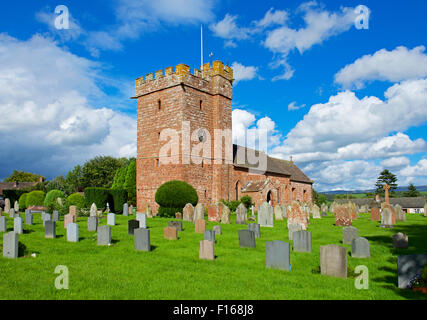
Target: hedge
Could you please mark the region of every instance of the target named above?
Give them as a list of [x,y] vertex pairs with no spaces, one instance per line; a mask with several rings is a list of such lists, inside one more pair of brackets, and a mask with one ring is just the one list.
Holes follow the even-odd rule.
[[66,201],[66,205],[67,209],[72,205],[74,205],[78,207],[80,209],[85,208],[85,200],[84,196],[79,193],[74,193],[67,197]]
[[26,200],[28,193],[23,193],[20,197],[18,201],[19,203],[20,210],[24,210],[27,209],[26,202]]
[[109,193],[110,189],[106,188],[94,187],[89,187],[84,189],[84,197],[86,202],[86,206],[89,207],[94,203],[95,203],[98,209],[102,209],[106,208],[106,204],[107,204],[110,192]]
[[26,197],[26,207],[28,208],[31,206],[44,206],[45,193],[44,192],[39,190],[37,190],[30,192]]
[[196,190],[192,186],[187,183],[183,181],[177,180],[172,180],[161,185],[157,190],[155,196],[155,201],[159,204],[159,208],[158,215],[162,217],[173,217],[177,211],[182,213],[183,209],[187,203],[191,203],[193,206],[197,205],[198,200],[198,196]]
[[110,205],[110,209],[115,211],[113,212],[115,213],[123,213],[123,204],[127,202],[128,194],[127,190],[119,189],[110,189],[109,192],[109,196],[108,201]]
[[[3,190],[2,194],[5,200],[7,197],[10,201],[11,205],[12,208],[14,205],[15,201],[18,201],[19,203],[19,198],[20,198],[22,194],[26,193],[28,191],[23,190],[11,189],[7,189]],[[21,206],[20,204],[20,208],[21,210]]]

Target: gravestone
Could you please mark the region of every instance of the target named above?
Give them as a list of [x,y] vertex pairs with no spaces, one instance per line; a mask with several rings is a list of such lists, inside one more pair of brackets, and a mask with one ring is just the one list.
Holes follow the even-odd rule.
[[4,208],[0,207],[0,216],[2,216],[3,209]]
[[342,230],[342,240],[343,244],[351,244],[354,239],[358,237],[358,229],[354,227],[350,226],[351,227],[344,227]]
[[290,271],[290,244],[279,240],[271,241],[266,242],[266,268],[285,270],[286,271]]
[[325,246],[320,246],[320,252],[321,274],[326,275],[334,277],[347,278],[347,257],[346,248],[336,245],[329,245]]
[[132,204],[131,206],[130,204],[129,209],[128,211],[129,215],[133,215],[134,211],[134,208]]
[[64,228],[67,228],[67,225],[71,223],[76,223],[76,215],[70,214],[68,214],[64,216]]
[[15,217],[14,220],[14,232],[18,233],[19,234],[23,234],[23,222],[21,217]]
[[313,219],[320,219],[321,217],[320,213],[320,209],[315,203],[312,208],[312,215]]
[[206,228],[206,222],[203,218],[203,221],[202,219],[198,219],[197,221],[196,219],[195,226],[195,233],[199,233],[203,234],[205,232]]
[[427,254],[415,254],[413,255],[402,255],[398,256],[397,261],[398,288],[403,289],[407,289],[410,284],[410,280],[413,279],[416,274],[421,274],[424,266],[427,262]]
[[258,224],[260,224],[260,226],[267,227],[272,227],[274,226],[273,217],[273,207],[266,202],[263,202],[260,206],[258,212]]
[[197,220],[202,219],[204,220],[205,210],[204,205],[202,203],[198,203],[195,208],[194,213],[193,222],[195,223]]
[[189,204],[186,204],[183,210],[183,221],[186,221],[193,222],[194,216],[194,208],[192,204],[191,203],[187,203]]
[[177,231],[183,231],[182,221],[169,221],[168,223],[168,227],[173,227],[177,229]]
[[98,211],[96,204],[94,203],[93,202],[90,208],[90,216],[93,217],[97,217],[97,209]]
[[370,258],[370,247],[369,242],[366,238],[360,237],[354,238],[351,244],[351,256],[354,258]]
[[19,237],[18,233],[16,233],[12,231],[13,232],[5,233],[3,236],[3,257],[8,258],[18,258],[18,251]]
[[255,248],[256,246],[255,238],[255,234],[253,231],[247,230],[240,230],[238,231],[239,241],[239,247],[244,248]]
[[175,214],[175,218],[178,219],[182,220],[183,218],[182,213],[178,212],[176,213]]
[[67,229],[67,241],[70,242],[79,242],[79,225],[75,223],[69,223],[67,226],[66,231]]
[[235,223],[238,224],[246,224],[247,212],[247,210],[245,206],[241,203],[240,203],[236,210],[236,219]]
[[14,209],[17,214],[19,214],[19,205],[18,201],[15,201],[14,205]]
[[115,224],[116,220],[116,216],[115,213],[109,213],[107,216],[107,225],[114,226],[115,226],[116,222]]
[[123,216],[128,216],[129,214],[129,208],[127,203],[124,203],[123,206]]
[[[351,208],[346,205],[336,205],[334,208],[334,214],[336,222],[335,223],[336,226],[351,226],[352,224],[353,216],[352,212],[353,212],[352,208]],[[356,215],[357,217],[357,212]]]
[[215,225],[214,227],[213,225],[213,230],[216,235],[220,235],[222,234],[222,230],[221,226],[217,225]]
[[164,238],[168,240],[177,240],[178,236],[178,232],[176,228],[172,227],[167,227],[165,228],[164,229]]
[[10,212],[11,207],[10,200],[11,199],[7,198],[5,200],[4,210],[5,214],[9,214]]
[[50,220],[45,222],[45,238],[54,239],[56,238],[56,222]]
[[205,230],[204,235],[204,240],[212,241],[215,242],[215,232],[212,230]]
[[53,210],[53,221],[55,221],[55,222],[60,220],[59,212],[55,210],[54,212]]
[[407,235],[400,232],[394,235],[393,234],[392,240],[394,248],[401,249],[407,249],[409,245],[408,240],[408,235]]
[[380,213],[380,209],[377,207],[372,207],[371,210],[371,220],[374,221],[380,221],[381,219]]
[[283,209],[281,205],[278,205],[274,206],[274,212],[275,220],[279,220],[280,221],[284,219],[283,213]]
[[251,205],[251,215],[248,219],[248,221],[255,221],[257,220],[255,215],[254,212],[254,205]]
[[134,240],[135,250],[138,251],[147,251],[147,252],[151,251],[150,232],[150,230],[145,228],[139,228],[134,230]]
[[15,211],[12,207],[9,211],[9,214],[10,218],[14,218],[15,216]]
[[253,231],[255,236],[255,238],[260,238],[260,225],[255,223],[251,223],[249,224],[248,225],[248,230]]
[[214,241],[204,240],[200,241],[199,242],[199,259],[212,260],[216,259],[215,258],[214,251]]
[[325,213],[327,216],[327,212],[329,211],[328,205],[325,203],[324,202],[321,206],[322,215],[323,217]]
[[311,232],[310,232],[302,230],[301,231],[297,231],[293,233],[293,251],[296,252],[307,252],[311,253],[312,251],[312,239]]
[[107,225],[103,225],[105,226],[101,226],[98,228],[97,241],[97,245],[104,246],[112,245],[111,244],[111,227]]
[[98,228],[98,217],[94,216],[89,216],[87,222],[88,227],[88,231],[96,232]]
[[215,222],[219,222],[220,220],[220,209],[218,205],[216,204],[212,204],[207,207],[208,212],[208,221]]
[[0,216],[0,232],[7,232],[7,218],[4,216]]
[[391,213],[392,218],[391,219],[392,222],[391,225],[395,225],[396,221],[396,213],[393,206],[392,206],[388,203],[381,203],[381,212],[384,212],[384,209],[387,208]]
[[73,215],[77,217],[77,206],[73,205],[69,207],[69,214]]
[[147,217],[145,213],[137,213],[136,216],[136,220],[140,221],[139,222],[139,228],[147,228]]
[[396,217],[397,221],[406,221],[406,217],[405,213],[402,209],[402,207],[398,204],[397,204],[394,209],[395,209]]
[[385,207],[382,209],[381,216],[381,223],[380,227],[385,228],[393,228],[394,223],[393,222],[393,213],[390,209],[389,207]]
[[293,233],[299,231],[303,230],[303,227],[299,224],[291,223],[289,224],[288,222],[288,236],[289,240],[293,240]]
[[219,206],[220,216],[220,222],[223,224],[230,224],[230,216],[231,212],[228,206],[221,202],[217,205]]
[[47,221],[52,221],[52,218],[50,214],[45,213],[42,217],[43,223],[44,228],[45,226]]
[[427,202],[424,207],[424,217],[427,217]]
[[128,235],[129,235],[133,236],[134,234],[134,230],[140,228],[139,221],[137,220],[129,220],[128,223]]

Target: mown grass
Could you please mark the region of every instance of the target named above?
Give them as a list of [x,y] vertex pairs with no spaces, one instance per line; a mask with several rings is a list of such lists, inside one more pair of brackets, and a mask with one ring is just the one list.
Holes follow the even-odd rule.
[[[18,236],[25,255],[17,259],[0,258],[0,299],[215,299],[424,299],[425,295],[397,288],[396,259],[399,254],[427,253],[427,219],[419,215],[407,215],[407,222],[398,222],[394,229],[379,228],[379,223],[371,221],[368,214],[363,214],[352,224],[359,229],[359,235],[369,239],[371,246],[371,259],[351,259],[349,244],[347,245],[349,270],[354,269],[358,265],[366,265],[369,270],[369,290],[357,290],[354,285],[355,278],[341,279],[319,275],[318,270],[320,263],[320,245],[341,244],[342,228],[334,226],[334,217],[330,215],[319,220],[310,219],[309,229],[312,233],[313,253],[291,253],[292,272],[273,270],[265,268],[265,242],[275,240],[289,241],[286,221],[275,221],[275,228],[261,228],[261,238],[256,240],[256,249],[239,248],[237,231],[248,227],[234,224],[222,225],[223,235],[217,235],[214,261],[198,260],[199,240],[203,240],[203,235],[194,233],[194,224],[183,221],[184,228],[176,242],[163,239],[163,228],[167,226],[169,219],[158,218],[148,219],[153,250],[149,252],[135,252],[133,238],[127,234],[127,221],[135,217],[116,216],[118,225],[112,228],[113,246],[100,248],[96,243],[96,233],[87,231],[87,218],[78,218],[81,241],[77,243],[67,243],[63,221],[57,224],[57,239],[45,239],[43,226],[39,214],[34,214],[34,226],[24,226],[25,234]],[[69,290],[57,290],[54,285],[57,276],[54,272],[57,265],[66,265],[69,270]],[[391,236],[399,230],[409,235],[410,248],[404,250],[393,249]],[[8,217],[8,230],[13,230],[13,221]],[[207,228],[211,229],[215,223],[207,222]],[[102,218],[101,225],[106,224],[106,218]],[[31,257],[31,253],[36,253],[36,257]]]

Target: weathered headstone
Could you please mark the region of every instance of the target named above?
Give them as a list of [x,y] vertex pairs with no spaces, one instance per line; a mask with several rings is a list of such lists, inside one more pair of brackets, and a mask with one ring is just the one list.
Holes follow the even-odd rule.
[[194,216],[194,208],[192,204],[191,203],[187,203],[189,204],[186,204],[183,210],[183,221],[186,221],[193,222]]
[[269,268],[290,271],[290,244],[279,240],[274,241],[266,242],[266,267]]
[[98,228],[98,217],[94,216],[89,216],[87,220],[88,231],[96,232]]
[[207,240],[215,242],[215,232],[212,230],[205,230],[204,235],[204,240]]
[[67,226],[66,231],[67,229],[67,241],[70,242],[79,242],[79,225],[75,223],[69,223]]
[[380,213],[380,209],[377,207],[372,207],[371,210],[371,220],[374,221],[380,221],[381,219]]
[[395,225],[396,221],[396,213],[394,207],[392,206],[388,203],[381,203],[381,212],[384,212],[384,209],[387,208],[391,213],[392,226],[393,225]]
[[203,219],[198,219],[197,221],[196,219],[195,226],[195,231],[196,233],[200,233],[203,234],[205,232],[206,228],[206,221]]
[[101,226],[98,228],[97,239],[97,245],[103,246],[107,246],[111,244],[111,227],[107,225],[103,225],[105,226]]
[[424,217],[427,217],[427,202],[424,207]]
[[214,227],[213,225],[213,230],[216,235],[220,235],[222,234],[222,230],[221,226],[217,225],[215,225]]
[[134,211],[134,208],[132,204],[131,206],[130,204],[129,209],[128,211],[129,215],[133,215]]
[[370,247],[369,242],[366,238],[360,237],[354,238],[351,244],[351,256],[354,258],[370,258]]
[[128,235],[129,235],[133,236],[134,234],[134,230],[140,228],[140,224],[138,220],[129,220],[128,223]]
[[135,250],[138,251],[147,251],[147,252],[151,251],[150,230],[145,228],[139,228],[134,230],[134,240]]
[[255,248],[256,246],[255,238],[255,234],[253,231],[247,230],[240,230],[238,231],[239,241],[239,247],[246,248]]
[[289,240],[293,240],[293,233],[299,231],[303,230],[303,228],[300,224],[290,223],[288,221],[288,236]]
[[258,212],[258,222],[260,226],[267,227],[273,227],[274,225],[273,211],[273,207],[266,202],[263,202],[260,206]]
[[178,219],[182,220],[183,218],[182,213],[178,212],[176,213],[175,214],[175,218]]
[[5,233],[3,236],[3,257],[8,258],[18,258],[18,252],[19,236],[17,232],[11,231],[13,232]]
[[73,215],[77,217],[77,206],[73,205],[69,207],[69,214]]
[[128,216],[129,214],[129,210],[128,203],[124,203],[123,206],[123,216]]
[[215,222],[219,222],[220,220],[220,209],[218,205],[219,204],[210,204],[207,209],[208,211],[208,221]]
[[251,223],[249,224],[248,225],[248,230],[253,231],[255,236],[255,238],[260,238],[260,225],[255,223]]
[[405,213],[402,209],[402,208],[398,203],[394,208],[396,215],[397,222],[398,221],[406,221],[406,217]]
[[22,234],[23,232],[23,222],[21,217],[15,217],[14,220],[14,232],[19,233],[17,234]]
[[351,226],[353,218],[352,211],[347,205],[335,205],[334,208],[334,215],[336,220],[335,225],[338,226]]
[[315,203],[312,208],[312,215],[313,219],[320,219],[321,217],[320,213],[320,209]]
[[325,214],[327,215],[327,214],[329,210],[328,205],[325,203],[324,203],[321,205],[322,217],[324,213]]
[[76,223],[77,219],[76,220],[76,215],[70,214],[68,214],[64,216],[64,228],[67,228],[67,225],[71,223]]
[[109,213],[107,216],[107,225],[114,226],[115,226],[116,222],[116,217],[115,213]]
[[320,246],[320,251],[321,273],[322,275],[326,275],[334,277],[347,278],[347,257],[346,248],[336,245],[328,245],[326,246]]
[[293,201],[291,205],[288,208],[288,212],[287,221],[288,225],[291,224],[297,224],[301,226],[302,230],[307,230],[309,222],[309,212],[308,214],[302,206],[301,206],[299,202],[295,201]]
[[139,222],[139,227],[142,228],[147,228],[147,217],[145,213],[137,213],[136,216],[136,220],[140,221]]
[[296,252],[307,252],[311,253],[312,251],[312,241],[311,232],[306,231],[304,230],[300,230],[302,231],[297,231],[293,233],[293,251]]
[[11,207],[10,200],[11,199],[7,198],[5,200],[4,210],[5,214],[9,214],[10,212]]
[[410,280],[413,279],[416,274],[421,274],[424,266],[427,264],[427,254],[416,254],[414,255],[402,255],[398,256],[397,261],[398,286],[401,289],[407,289],[410,284]]
[[385,207],[382,209],[381,216],[381,223],[380,227],[385,228],[393,228],[394,223],[393,222],[393,213],[390,209],[389,207]]
[[195,208],[194,213],[193,222],[195,223],[197,220],[202,219],[204,220],[205,210],[204,205],[202,203],[198,203]]
[[199,259],[212,260],[216,259],[215,258],[214,251],[214,241],[204,240],[200,241],[199,242]]
[[400,232],[392,236],[392,238],[393,246],[398,249],[407,249],[409,245],[408,240],[408,235],[407,235]]
[[98,211],[96,204],[94,203],[93,202],[90,208],[90,216],[93,217],[97,217],[97,209]]
[[14,218],[15,216],[15,211],[12,207],[9,211],[9,214],[10,218]]
[[56,238],[56,222],[51,220],[49,220],[45,222],[45,238],[53,239]]
[[230,215],[231,213],[229,207],[224,204],[224,203],[221,202],[217,205],[219,206],[220,216],[220,222],[223,224],[230,224]]
[[343,244],[351,244],[354,239],[358,237],[358,229],[354,227],[350,226],[351,227],[344,227],[342,230],[342,240]]
[[275,220],[279,220],[280,221],[284,219],[283,210],[282,206],[281,205],[278,205],[274,206],[274,212]]
[[236,210],[236,219],[235,223],[238,224],[246,224],[247,212],[247,210],[245,206],[241,203],[240,203]]
[[20,210],[19,206],[19,202],[16,200],[14,204],[14,208],[15,212],[19,214],[19,208]]
[[176,228],[172,227],[167,227],[165,228],[164,229],[164,238],[168,240],[177,240],[178,236],[178,232]]
[[177,229],[177,231],[183,231],[183,228],[182,221],[169,221],[168,223],[168,227],[173,227]]
[[4,216],[0,216],[0,232],[7,232],[7,218]]

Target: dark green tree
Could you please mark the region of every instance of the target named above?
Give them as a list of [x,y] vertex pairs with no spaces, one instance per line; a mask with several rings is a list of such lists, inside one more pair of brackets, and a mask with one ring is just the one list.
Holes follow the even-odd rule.
[[420,193],[412,183],[408,186],[408,191],[406,192],[404,192],[404,196],[407,197],[419,197],[420,195]]
[[376,185],[376,193],[378,194],[382,194],[382,196],[385,192],[384,187],[384,185],[387,184],[390,186],[390,193],[394,193],[394,190],[398,189],[397,188],[397,179],[396,175],[395,175],[387,169],[384,169],[380,174],[378,178],[375,187]]
[[136,161],[134,158],[133,161],[132,159],[127,167],[126,174],[126,176],[124,185],[124,189],[126,189],[128,193],[128,200],[130,204],[136,205]]
[[64,183],[64,189],[63,191],[67,194],[65,195],[70,195],[76,192],[80,189],[82,189],[83,184],[82,181],[82,168],[80,165],[76,165],[73,169],[67,173]]
[[118,169],[115,174],[112,186],[112,189],[125,189],[125,183],[127,171],[128,166],[125,166]]
[[324,203],[327,203],[327,198],[324,194],[320,194],[313,189],[313,201],[317,206],[322,207],[320,206]]
[[82,169],[82,175],[81,179],[82,187],[100,187],[111,188],[116,170],[125,165],[128,159],[122,158],[118,159],[110,156],[99,156],[90,160],[85,163]]
[[12,174],[7,178],[4,179],[4,182],[16,182],[14,181],[21,182],[39,182],[42,177],[44,181],[44,177],[40,175],[27,172],[14,170]]

